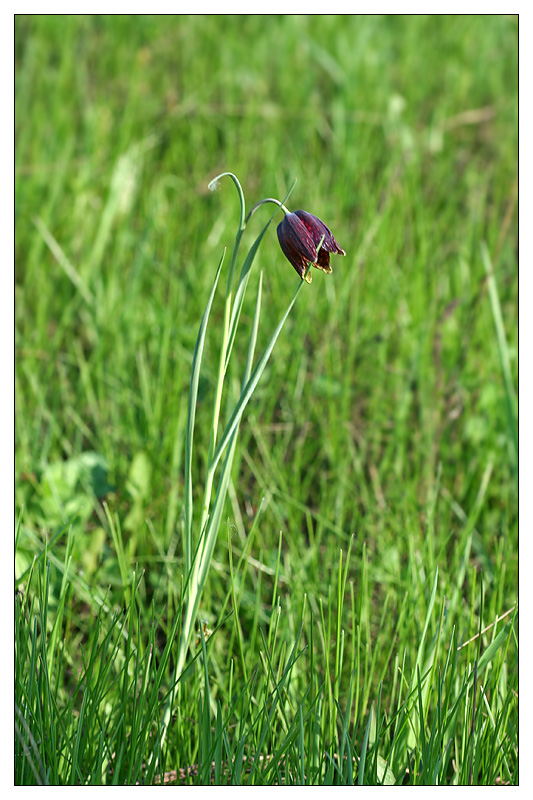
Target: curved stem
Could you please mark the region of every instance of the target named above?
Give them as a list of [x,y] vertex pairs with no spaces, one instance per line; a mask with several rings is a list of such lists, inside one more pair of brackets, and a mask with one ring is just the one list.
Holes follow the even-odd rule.
[[240,230],[243,230],[245,226],[245,205],[244,194],[240,183],[236,175],[231,172],[224,172],[215,177],[208,185],[208,187],[212,192],[218,188],[218,184],[221,178],[227,176],[232,179],[237,189],[239,196],[241,208],[240,221]]
[[283,210],[285,214],[290,213],[284,204],[275,198],[265,198],[254,205],[250,210],[245,218],[244,223],[246,225],[253,214],[260,206],[266,203],[270,202],[275,204],[279,206]]

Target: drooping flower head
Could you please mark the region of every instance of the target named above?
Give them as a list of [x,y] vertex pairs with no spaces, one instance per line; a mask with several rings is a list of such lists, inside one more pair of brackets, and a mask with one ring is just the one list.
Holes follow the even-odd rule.
[[[310,274],[305,274],[310,264],[328,274],[332,272],[330,264],[330,253],[345,255],[345,251],[338,245],[328,227],[317,217],[303,210],[298,210],[293,213],[286,213],[284,218],[278,226],[277,231],[279,241],[282,251],[298,273],[302,279],[306,279],[309,284],[312,279]],[[317,254],[317,248],[323,238],[322,244]]]

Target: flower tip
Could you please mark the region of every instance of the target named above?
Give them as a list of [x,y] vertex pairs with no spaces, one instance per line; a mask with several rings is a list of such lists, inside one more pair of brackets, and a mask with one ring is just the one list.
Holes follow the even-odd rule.
[[219,191],[220,189],[220,182],[219,178],[214,178],[208,185],[208,189],[212,192]]

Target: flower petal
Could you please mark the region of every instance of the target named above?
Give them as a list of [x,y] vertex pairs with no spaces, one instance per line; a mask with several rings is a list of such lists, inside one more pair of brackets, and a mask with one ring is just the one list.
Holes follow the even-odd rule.
[[317,260],[316,246],[310,233],[302,221],[293,213],[287,213],[277,228],[277,234],[281,249],[287,258],[301,277],[304,278],[309,263],[315,263]]
[[330,265],[330,253],[323,245],[318,252],[318,256],[317,261],[314,266],[328,274],[332,273],[332,269]]
[[[295,214],[303,223],[311,236],[316,247],[319,243],[323,235],[324,239],[321,249],[331,253],[346,255],[345,251],[340,247],[334,238],[329,228],[317,217],[303,210],[296,210]],[[318,263],[321,261],[319,252]],[[329,257],[327,263],[329,267]]]

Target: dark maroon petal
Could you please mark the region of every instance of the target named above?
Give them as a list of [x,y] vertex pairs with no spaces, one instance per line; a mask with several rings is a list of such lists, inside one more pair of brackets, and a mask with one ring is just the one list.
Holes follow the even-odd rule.
[[329,274],[333,271],[330,265],[330,254],[325,247],[321,247],[318,252],[318,256],[317,261],[314,266]]
[[317,252],[312,237],[303,222],[293,213],[288,213],[277,227],[278,238],[282,251],[301,277],[303,278],[309,263],[315,263],[317,259]]
[[279,225],[278,228],[278,236],[281,249],[286,257],[301,277],[303,278],[309,262],[304,260],[299,252],[288,242],[282,239],[279,235]]
[[340,247],[334,238],[329,228],[317,217],[303,210],[296,210],[295,214],[303,223],[309,232],[316,248],[324,235],[324,241],[321,248],[331,253],[345,255],[345,251]]
[[278,227],[278,236],[280,236],[279,232],[281,227],[281,236],[286,240],[291,240],[302,254],[306,260],[313,262],[316,260],[316,246],[314,242],[313,237],[297,215],[293,213],[287,213]]

